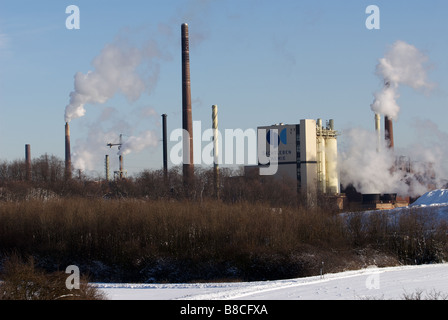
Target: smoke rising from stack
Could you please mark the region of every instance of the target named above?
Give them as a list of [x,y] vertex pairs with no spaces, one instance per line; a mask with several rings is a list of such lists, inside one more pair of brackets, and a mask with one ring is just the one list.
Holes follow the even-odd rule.
[[[74,77],[74,90],[70,94],[70,99],[65,111],[65,122],[69,122],[73,119],[84,116],[86,112],[85,104],[103,104],[120,92],[131,102],[135,101],[145,92],[149,92],[154,86],[158,78],[159,69],[155,59],[163,56],[156,43],[151,41],[139,48],[135,46],[131,46],[127,41],[116,39],[115,41],[106,45],[98,56],[93,59],[92,64],[94,69],[85,73],[77,72]],[[143,76],[141,70],[145,67],[145,73],[150,75]]]
[[[138,45],[132,45],[132,36],[142,32],[141,30],[131,33],[125,29],[110,43],[105,45],[100,54],[92,60],[92,69],[86,73],[77,72],[74,77],[74,89],[70,94],[69,104],[65,107],[65,120],[67,124],[74,119],[82,117],[86,114],[86,106],[90,104],[104,104],[119,93],[125,96],[130,104],[136,101],[145,93],[149,94],[157,83],[159,72],[159,60],[165,60],[171,57],[165,50],[161,50],[163,43],[155,42],[152,32],[146,41]],[[87,137],[75,141],[72,156],[72,165],[78,169],[85,170],[92,170],[100,165],[105,154],[111,150],[104,146],[120,133],[126,133],[129,137],[129,142],[122,151],[126,154],[134,151],[139,152],[149,146],[153,146],[157,144],[154,140],[155,134],[150,130],[143,130],[137,133],[135,127],[143,121],[150,120],[157,113],[150,107],[151,113],[141,113],[138,119],[131,125],[127,123],[127,118],[135,112],[126,110],[123,116],[117,108],[105,107],[101,115],[93,121],[87,120],[80,124],[87,127]],[[134,141],[138,141],[142,144],[137,146]],[[108,124],[110,128],[103,128]],[[145,137],[151,140],[144,141]],[[146,127],[150,123],[145,123]]]
[[378,152],[376,148],[378,144],[377,133],[359,128],[355,128],[343,132],[344,144],[339,153],[341,160],[337,162],[340,164],[340,180],[342,185],[346,187],[351,183],[360,193],[393,193],[395,188],[400,189],[405,187],[400,184],[400,177],[391,175],[390,169],[395,160],[394,153],[389,149],[385,147],[386,141],[381,138],[379,148],[382,152]]
[[[378,116],[375,116],[375,131],[371,132],[359,128],[348,130],[343,133],[345,145],[340,153],[340,170],[341,182],[343,186],[353,185],[360,193],[396,193],[403,196],[418,196],[427,191],[434,183],[438,187],[442,187],[446,182],[439,179],[447,176],[448,172],[447,168],[440,165],[444,163],[443,157],[448,156],[448,150],[445,146],[442,153],[438,147],[428,148],[421,145],[412,147],[406,150],[402,148],[398,150],[402,155],[407,154],[412,160],[412,171],[401,170],[396,162],[396,152],[394,152],[393,129],[392,120],[397,120],[400,110],[397,100],[399,98],[398,89],[404,85],[416,90],[431,90],[435,85],[427,80],[427,66],[428,58],[415,47],[402,41],[396,41],[376,66],[376,73],[381,79],[383,83],[381,90],[374,94],[374,101],[370,106],[375,115],[383,115],[385,119],[385,139],[378,139],[379,129]],[[429,131],[420,132],[419,138],[428,137]],[[435,175],[427,175],[432,169]],[[431,139],[431,141],[444,141]],[[433,167],[428,171],[428,166]]]
[[[195,28],[191,42],[196,46],[207,37],[208,29],[203,20],[208,14],[210,0],[192,0],[186,2],[184,7],[177,12],[175,17],[168,19],[169,23],[159,23],[155,29],[139,28],[135,30],[123,29],[111,43],[106,44],[98,56],[93,59],[92,63],[93,69],[86,73],[78,72],[74,75],[74,90],[69,94],[70,100],[65,109],[65,123],[77,118],[82,117],[86,114],[85,104],[100,104],[104,103],[119,93],[123,94],[132,102],[136,100],[145,92],[150,93],[156,84],[159,76],[159,60],[172,60],[172,53],[168,51],[174,48],[175,34],[172,26],[177,24],[180,18],[184,21],[195,21]],[[132,45],[130,39],[132,35],[141,33],[148,41],[139,46]],[[154,35],[160,36],[156,41]]]
[[384,84],[380,90],[374,94],[374,101],[371,105],[372,111],[386,116],[392,120],[396,120],[399,114],[400,108],[396,101],[399,97],[398,89],[401,85],[405,85],[417,90],[422,90],[431,89],[435,86],[427,80],[427,76],[428,66],[427,67],[428,58],[415,47],[402,41],[396,41],[391,47],[384,57],[380,59],[376,67],[376,74],[382,79]]
[[127,155],[133,152],[140,152],[147,147],[156,147],[158,144],[158,137],[153,131],[147,130],[135,136],[134,135],[124,139],[122,146],[118,153],[120,155]]
[[[93,59],[91,70],[86,73],[78,71],[74,76],[74,88],[70,95],[70,100],[65,109],[65,122],[85,116],[90,104],[94,105],[103,104],[115,96],[121,94],[125,96],[129,102],[134,102],[146,93],[150,94],[158,81],[160,61],[172,61],[174,56],[178,55],[178,31],[177,26],[184,21],[195,21],[195,27],[192,36],[191,44],[196,46],[206,38],[209,30],[204,21],[207,19],[211,1],[207,0],[188,0],[176,12],[175,16],[168,18],[166,22],[159,23],[153,28],[147,25],[131,29],[127,28],[122,30],[111,43],[105,45],[99,55]],[[123,124],[123,120],[119,119],[107,129],[104,128],[104,121],[98,118],[95,124],[91,119],[80,124],[87,127],[88,136],[75,141],[72,154],[74,167],[84,170],[91,170],[103,163],[104,153],[110,151],[104,146],[104,142],[113,141],[113,137],[122,132],[135,138],[157,136],[154,132],[144,131],[134,135],[135,124],[128,130],[120,128]],[[158,143],[151,140],[146,146],[153,146]],[[149,39],[142,44],[140,38]],[[139,149],[126,148],[127,152]],[[112,162],[116,157],[111,157]]]
[[[415,130],[412,144],[404,148],[395,147],[396,151],[387,147],[387,140],[380,139],[380,148],[381,152],[377,152],[374,147],[378,140],[375,132],[359,128],[351,129],[343,132],[344,141],[339,154],[341,158],[340,165],[340,176],[341,184],[346,187],[351,184],[361,193],[396,193],[402,196],[419,196],[433,188],[447,188],[448,164],[445,159],[448,158],[448,146],[445,142],[448,138],[448,134],[439,129],[437,125],[430,120],[416,119],[414,124]],[[401,170],[396,162],[396,153],[409,157],[412,172]],[[395,166],[397,170],[389,170]]]
[[[146,109],[134,114],[140,118],[136,120],[132,117],[120,117],[118,120],[113,108],[109,108],[90,122],[84,121],[82,124],[82,131],[86,133],[85,137],[76,139],[72,155],[72,161],[73,167],[85,171],[98,170],[97,167],[103,167],[104,158],[105,154],[110,154],[110,164],[111,168],[118,168],[118,157],[111,155],[127,155],[140,152],[147,148],[156,147],[159,139],[158,134],[152,130],[147,130],[137,131],[135,124],[139,121],[143,121],[148,124],[158,118],[157,113],[147,111],[153,109]],[[111,149],[106,144],[110,142],[117,143],[118,139],[120,133],[124,133],[122,148],[118,152],[116,147]]]

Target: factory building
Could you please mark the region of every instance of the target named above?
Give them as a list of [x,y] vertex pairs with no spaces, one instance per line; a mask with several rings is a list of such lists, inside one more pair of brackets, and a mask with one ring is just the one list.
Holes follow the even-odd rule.
[[[324,127],[321,119],[316,120],[312,119],[302,119],[299,124],[284,124],[282,123],[269,126],[262,126],[257,128],[259,133],[258,137],[265,137],[266,149],[266,158],[274,156],[278,159],[278,167],[277,172],[273,175],[277,178],[285,178],[290,181],[296,182],[296,186],[298,191],[308,194],[315,194],[319,192],[323,194],[334,195],[340,193],[339,179],[337,161],[337,133],[334,129],[334,120],[329,120]],[[257,165],[259,166],[245,168],[247,173],[255,169],[259,169],[262,164]]]

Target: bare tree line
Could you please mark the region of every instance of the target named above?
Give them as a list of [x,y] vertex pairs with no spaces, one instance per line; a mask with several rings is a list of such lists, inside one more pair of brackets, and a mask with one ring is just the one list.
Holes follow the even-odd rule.
[[274,207],[300,206],[302,200],[297,190],[297,185],[295,181],[286,179],[278,179],[268,176],[261,176],[257,175],[245,176],[242,168],[233,169],[225,168],[220,168],[218,185],[215,179],[213,168],[206,168],[196,167],[193,181],[187,186],[184,182],[181,166],[172,167],[166,174],[162,169],[156,170],[144,170],[131,177],[107,181],[87,176],[80,171],[74,170],[72,174],[72,179],[66,179],[65,172],[65,164],[63,160],[53,155],[45,154],[32,160],[30,179],[27,175],[27,168],[25,160],[0,161],[0,200],[5,198],[19,200],[29,196],[30,190],[34,188],[44,189],[62,197],[69,196],[80,196],[114,198],[129,198],[182,200],[186,198],[196,201],[203,201],[207,199],[219,199],[225,202],[234,203],[244,201],[255,203],[266,203]]

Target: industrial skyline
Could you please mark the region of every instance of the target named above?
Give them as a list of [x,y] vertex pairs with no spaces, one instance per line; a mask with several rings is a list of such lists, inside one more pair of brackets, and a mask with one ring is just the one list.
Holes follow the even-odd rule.
[[[340,149],[343,153],[350,131],[355,127],[374,133],[373,113],[370,107],[374,100],[374,93],[381,89],[383,79],[376,74],[375,67],[396,41],[403,41],[422,52],[428,59],[428,76],[435,85],[434,89],[423,92],[408,86],[399,87],[396,101],[400,108],[399,116],[394,121],[394,149],[401,152],[414,144],[429,141],[434,144],[448,136],[444,123],[447,103],[447,45],[444,40],[447,29],[443,14],[448,5],[441,1],[426,3],[398,1],[392,3],[375,1],[380,10],[381,26],[380,30],[370,30],[365,27],[367,2],[351,1],[336,4],[328,1],[302,2],[284,0],[278,1],[172,1],[163,4],[153,1],[110,2],[106,9],[99,3],[80,1],[76,4],[80,10],[80,30],[67,30],[65,7],[71,4],[31,3],[21,7],[13,1],[4,1],[0,8],[0,103],[3,115],[0,120],[0,161],[24,158],[23,145],[30,144],[35,157],[48,152],[64,159],[63,116],[73,91],[86,92],[96,82],[111,84],[109,88],[84,104],[85,115],[70,120],[72,155],[69,160],[72,166],[83,164],[85,170],[99,176],[104,174],[104,155],[109,154],[112,167],[118,167],[116,150],[106,146],[123,134],[123,142],[130,141],[121,151],[126,154],[126,168],[129,173],[162,168],[162,113],[167,115],[168,134],[182,125],[181,39],[179,30],[182,23],[188,23],[190,30],[191,106],[193,121],[202,121],[203,129],[212,128],[211,105],[219,105],[220,130],[240,128],[246,130],[281,122],[296,123],[302,119],[332,118],[338,123]],[[123,68],[115,70],[109,57],[115,57]],[[121,84],[113,70],[128,81]],[[87,79],[89,72],[99,77]]]

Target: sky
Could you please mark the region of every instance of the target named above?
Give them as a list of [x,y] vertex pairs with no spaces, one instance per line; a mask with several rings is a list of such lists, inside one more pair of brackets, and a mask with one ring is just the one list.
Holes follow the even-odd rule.
[[[104,177],[104,155],[110,154],[112,170],[117,170],[117,147],[109,148],[106,143],[118,143],[120,134],[129,145],[124,162],[129,175],[148,169],[162,169],[161,114],[167,114],[168,134],[182,126],[182,112],[180,32],[182,23],[189,24],[192,112],[194,121],[201,121],[202,131],[211,127],[211,105],[218,105],[219,130],[240,128],[244,130],[277,123],[299,123],[300,119],[334,119],[341,152],[350,140],[345,133],[355,129],[374,131],[374,114],[371,108],[375,93],[383,88],[384,79],[376,72],[378,63],[398,40],[415,47],[425,58],[426,80],[433,85],[425,90],[405,84],[400,85],[396,102],[401,108],[394,122],[395,147],[405,151],[416,143],[431,144],[447,137],[448,48],[446,14],[448,7],[447,1],[375,1],[349,0],[345,1],[251,0],[128,0],[50,1],[0,0],[0,161],[11,161],[24,158],[24,144],[30,144],[32,157],[50,154],[64,159],[64,131],[66,107],[71,103],[71,93],[81,89],[98,96],[84,104],[84,115],[70,120],[72,156],[75,166],[96,177]],[[379,29],[368,29],[365,24],[371,14],[365,11],[370,4],[379,8]],[[66,22],[72,12],[66,13],[66,7],[76,5],[79,9],[79,29],[67,29]],[[104,90],[92,92],[95,83]],[[170,150],[177,142],[171,141],[168,146]]]

